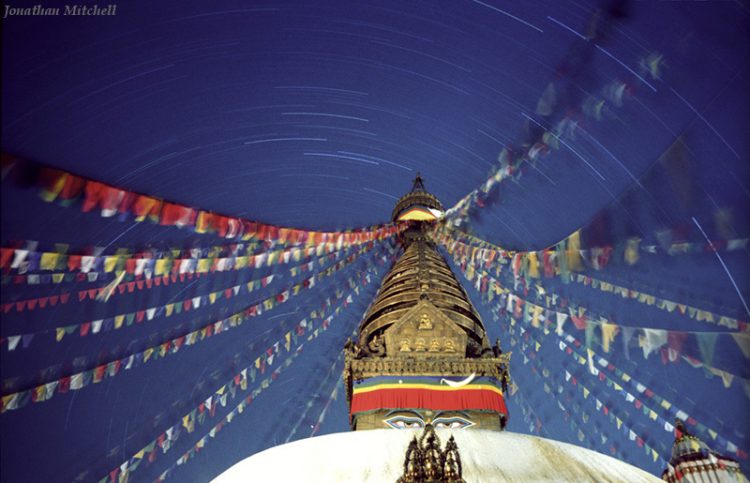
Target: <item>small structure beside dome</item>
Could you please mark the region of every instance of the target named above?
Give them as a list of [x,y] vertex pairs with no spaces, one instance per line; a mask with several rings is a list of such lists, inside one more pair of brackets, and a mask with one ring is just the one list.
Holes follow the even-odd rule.
[[708,445],[688,431],[681,420],[677,419],[675,423],[675,439],[670,460],[662,475],[663,480],[671,483],[728,482],[746,483],[749,481],[740,470],[739,463],[710,449]]

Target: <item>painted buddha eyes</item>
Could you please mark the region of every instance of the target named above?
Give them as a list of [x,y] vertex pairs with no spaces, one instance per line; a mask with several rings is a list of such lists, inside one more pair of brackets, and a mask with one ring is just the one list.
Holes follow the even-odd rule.
[[463,429],[473,425],[472,421],[459,417],[452,417],[450,418],[439,418],[435,419],[432,423],[436,429]]
[[[395,429],[419,429],[424,427],[426,423],[423,419],[417,417],[401,416],[395,416],[384,421],[386,424]],[[431,421],[431,424],[437,429],[463,429],[472,426],[474,423],[467,419],[460,417],[439,417]]]
[[385,421],[390,427],[397,429],[401,429],[424,428],[424,421],[421,419],[413,417],[400,416],[396,416]]

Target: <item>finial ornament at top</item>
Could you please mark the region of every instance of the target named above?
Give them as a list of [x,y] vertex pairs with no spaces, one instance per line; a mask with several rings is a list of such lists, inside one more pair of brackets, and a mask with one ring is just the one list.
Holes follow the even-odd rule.
[[420,172],[417,172],[415,179],[413,181],[413,186],[411,191],[426,191],[424,184],[423,179]]

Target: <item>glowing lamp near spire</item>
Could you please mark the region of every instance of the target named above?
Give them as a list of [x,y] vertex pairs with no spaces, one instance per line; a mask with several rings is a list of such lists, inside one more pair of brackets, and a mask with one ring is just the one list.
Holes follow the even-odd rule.
[[427,192],[424,186],[423,180],[418,172],[416,177],[413,181],[413,186],[410,192],[400,198],[397,203],[393,211],[392,216],[393,221],[423,221],[428,222],[435,221],[443,215],[444,211],[443,206],[435,196]]

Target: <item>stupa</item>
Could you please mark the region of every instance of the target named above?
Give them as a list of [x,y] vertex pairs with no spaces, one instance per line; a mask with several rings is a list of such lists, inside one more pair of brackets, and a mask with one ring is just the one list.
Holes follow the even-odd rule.
[[241,461],[214,480],[221,483],[247,481],[389,481],[394,482],[591,481],[651,482],[661,480],[637,468],[596,452],[568,444],[504,431],[509,416],[505,400],[511,354],[502,352],[499,341],[490,345],[482,320],[430,236],[444,209],[438,199],[426,191],[422,178],[418,174],[411,191],[398,200],[392,215],[393,222],[409,223],[400,236],[403,253],[384,278],[377,295],[361,321],[357,340],[345,343],[344,380],[352,432],[315,437],[271,448]]

